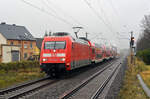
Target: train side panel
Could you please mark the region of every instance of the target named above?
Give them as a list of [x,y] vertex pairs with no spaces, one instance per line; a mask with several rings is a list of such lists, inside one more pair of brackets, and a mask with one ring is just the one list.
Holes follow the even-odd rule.
[[71,68],[73,69],[78,68],[91,64],[91,59],[90,46],[89,45],[76,42],[73,42],[72,44],[71,59]]

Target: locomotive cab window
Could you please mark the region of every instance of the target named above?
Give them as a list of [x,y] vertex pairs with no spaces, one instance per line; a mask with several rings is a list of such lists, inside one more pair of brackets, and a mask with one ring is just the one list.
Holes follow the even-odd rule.
[[64,41],[47,41],[49,42],[45,42],[44,48],[47,49],[65,49],[66,47],[66,42]]
[[66,45],[65,41],[58,41],[60,42],[55,42],[55,49],[65,49]]
[[54,49],[55,43],[56,42],[51,42],[53,41],[49,42],[45,42],[45,44],[44,48],[47,49]]

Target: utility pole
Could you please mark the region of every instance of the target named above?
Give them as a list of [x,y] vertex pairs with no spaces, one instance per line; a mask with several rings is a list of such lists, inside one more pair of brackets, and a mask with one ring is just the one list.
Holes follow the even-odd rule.
[[76,38],[78,38],[78,37],[77,33],[82,29],[84,28],[82,27],[73,27],[75,35],[76,35]]

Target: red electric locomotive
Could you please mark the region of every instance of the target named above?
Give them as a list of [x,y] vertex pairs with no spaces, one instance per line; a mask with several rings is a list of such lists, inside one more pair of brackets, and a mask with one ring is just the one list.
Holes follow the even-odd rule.
[[80,39],[75,39],[71,37],[68,33],[60,32],[56,33],[54,33],[53,36],[45,37],[42,43],[40,59],[40,64],[42,72],[43,71],[47,74],[53,76],[58,76],[61,72],[68,71],[88,65],[92,64],[93,63],[97,63],[103,61],[104,59],[108,59],[107,60],[116,56],[117,54],[116,47],[113,47],[111,48],[107,46],[107,47],[104,45],[92,43],[87,39],[83,37],[78,38]]
[[45,37],[42,43],[40,59],[40,63],[42,71],[46,72],[48,75],[55,76],[60,75],[58,74],[62,71],[68,71],[72,70],[76,68],[83,67],[83,66],[91,64],[92,60],[91,54],[92,56],[91,49],[91,43],[89,41],[82,38],[80,39],[74,39],[66,33],[61,32],[59,33],[55,33],[55,36]]

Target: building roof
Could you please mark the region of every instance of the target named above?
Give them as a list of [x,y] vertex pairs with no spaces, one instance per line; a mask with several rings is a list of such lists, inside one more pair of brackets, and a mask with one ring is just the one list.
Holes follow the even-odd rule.
[[0,32],[6,39],[17,40],[36,40],[34,38],[28,30],[23,26],[19,26],[15,25],[16,24],[10,25],[5,23],[1,23],[0,26]]
[[43,38],[36,38],[36,46],[40,49],[41,49]]

